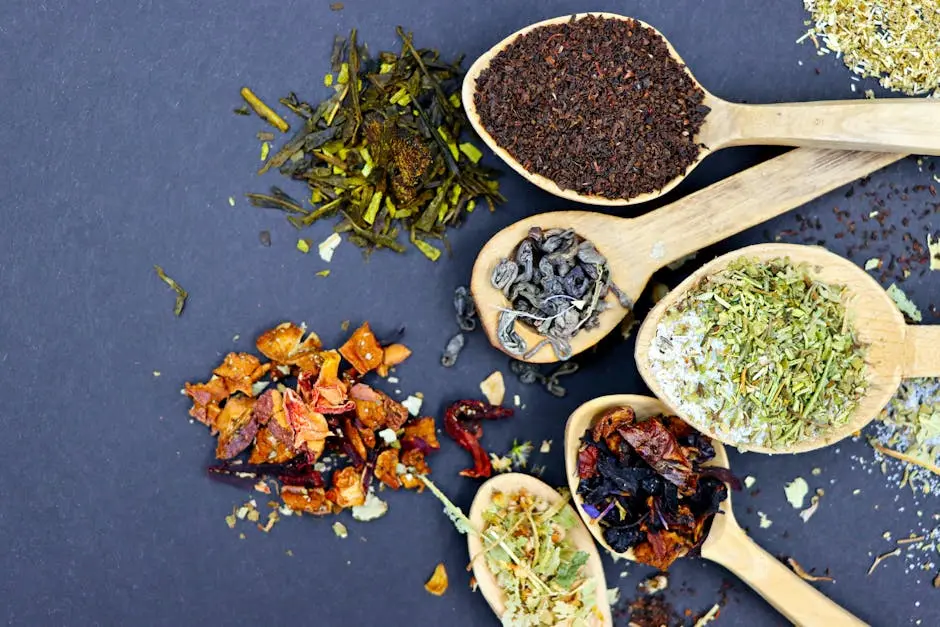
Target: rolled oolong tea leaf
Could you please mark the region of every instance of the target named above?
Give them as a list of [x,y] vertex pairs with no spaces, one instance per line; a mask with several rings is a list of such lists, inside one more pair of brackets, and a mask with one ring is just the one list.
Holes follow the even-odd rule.
[[767,261],[740,259],[696,285],[662,317],[649,351],[652,373],[660,383],[667,402],[700,423],[710,425],[727,443],[783,448],[847,422],[867,388],[865,348],[860,345],[843,301],[845,287],[820,282],[806,265],[795,265],[786,258]]
[[456,143],[469,125],[460,102],[461,60],[444,61],[436,50],[415,48],[410,34],[396,30],[403,43],[399,53],[383,52],[373,59],[352,30],[348,38],[338,37],[334,43],[330,69],[324,82],[334,93],[317,105],[308,104],[292,93],[279,102],[302,119],[302,127],[267,160],[259,173],[275,168],[288,178],[304,182],[310,190],[310,206],[281,195],[248,195],[254,205],[284,210],[291,224],[301,230],[322,219],[337,218],[336,232],[348,234],[348,240],[369,252],[380,247],[403,253],[406,239],[431,261],[437,260],[448,245],[445,234],[474,210],[477,201],[485,201],[492,211],[502,199],[493,171],[479,164],[479,151],[468,142]]
[[560,24],[542,26],[520,36],[497,54],[477,78],[474,102],[483,126],[524,168],[554,181],[560,188],[607,198],[626,199],[658,190],[683,173],[698,159],[701,148],[694,140],[709,110],[703,103],[704,94],[681,64],[671,56],[667,43],[658,33],[631,19],[617,19],[588,15]]
[[441,365],[447,368],[453,367],[456,363],[460,353],[464,347],[465,343],[465,335],[461,332],[453,336],[446,345],[441,358]]
[[457,323],[462,332],[471,332],[475,330],[477,326],[477,316],[476,307],[469,289],[465,286],[461,286],[455,289],[454,298],[454,303]]
[[[559,360],[567,360],[572,354],[570,339],[582,329],[588,330],[597,326],[599,314],[608,308],[605,298],[612,291],[623,308],[632,309],[632,301],[612,283],[606,258],[589,242],[570,229],[552,229],[544,231],[534,226],[516,249],[512,257],[499,261],[491,277],[491,286],[502,291],[510,301],[511,306],[500,311],[497,327],[497,339],[506,353],[528,359],[549,343]],[[514,328],[516,319],[546,338],[530,349]]]
[[578,494],[583,500],[582,509],[601,526],[604,539],[617,553],[632,549],[636,560],[665,571],[674,560],[695,551],[707,536],[711,520],[727,496],[726,480],[736,485],[736,480],[724,469],[703,466],[715,456],[714,448],[709,440],[675,416],[654,416],[640,421],[631,407],[619,407],[604,412],[584,434],[578,456]]

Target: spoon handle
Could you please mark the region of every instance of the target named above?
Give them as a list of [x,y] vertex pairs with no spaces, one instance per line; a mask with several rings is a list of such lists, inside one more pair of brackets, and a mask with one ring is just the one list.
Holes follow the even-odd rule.
[[[800,148],[764,162],[636,219],[630,230],[642,232],[643,237],[632,237],[633,241],[642,241],[648,250],[639,253],[656,264],[657,269],[685,256],[793,209],[838,187],[849,183],[903,158],[903,154],[842,151]],[[630,249],[630,258],[635,261],[637,251]]]
[[907,358],[902,371],[904,378],[927,377],[935,377],[940,376],[940,325],[908,325],[906,331]]
[[730,104],[726,145],[746,145],[763,144],[906,153],[929,155],[940,155],[940,103],[921,98],[904,98],[900,99],[839,101],[757,105]]
[[734,522],[726,526],[718,542],[704,545],[702,553],[703,557],[724,566],[752,588],[785,617],[799,627],[857,627],[867,625],[821,593],[760,547]]

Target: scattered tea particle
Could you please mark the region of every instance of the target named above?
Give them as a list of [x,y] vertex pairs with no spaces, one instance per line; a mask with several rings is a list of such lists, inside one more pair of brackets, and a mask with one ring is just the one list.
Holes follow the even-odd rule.
[[704,627],[712,622],[719,617],[721,608],[720,604],[716,603],[700,618],[694,623],[693,627]]
[[346,332],[350,327],[350,322],[349,320],[345,320],[341,323],[340,328],[341,326],[341,331]]
[[271,236],[270,232],[266,230],[259,231],[259,240],[262,246],[267,247],[271,247]]
[[310,249],[310,244],[308,240],[304,239],[298,239],[296,246],[297,250],[305,254],[309,253]]
[[926,539],[927,536],[921,535],[919,536],[913,536],[906,538],[897,540],[897,545],[905,545],[917,543],[922,542]]
[[752,476],[747,476],[744,478],[744,482],[745,488],[749,489],[754,486],[756,482],[756,478]]
[[513,400],[513,402],[514,406],[519,407],[521,404],[521,399],[519,395],[514,395]]
[[425,590],[430,593],[436,596],[442,596],[446,591],[448,587],[448,578],[444,563],[442,562],[437,565],[431,577],[425,584]]
[[251,89],[247,87],[243,87],[241,91],[242,96],[250,107],[254,110],[257,115],[269,123],[283,133],[286,133],[290,128],[289,124],[267,105],[254,94]]
[[364,504],[352,507],[352,514],[354,519],[361,522],[368,522],[384,516],[388,510],[388,504],[375,495],[374,491],[370,489]]
[[235,108],[234,107],[233,111],[236,115],[247,116],[251,115],[251,110],[247,106],[243,105],[241,107]]
[[815,514],[821,501],[822,496],[824,496],[824,491],[821,489],[817,489],[815,494],[811,498],[811,502],[810,506],[800,512],[799,515],[804,523],[808,522],[811,517]]
[[459,150],[463,153],[475,164],[479,162],[482,157],[482,153],[474,144],[467,142],[459,144]]
[[240,540],[244,540],[246,539],[246,535],[242,532],[239,533],[239,538]]
[[641,581],[637,586],[637,591],[645,595],[653,595],[667,589],[669,585],[669,580],[667,575],[660,573]]
[[225,517],[225,521],[228,527],[232,529],[236,527],[237,518],[233,510],[233,513]]
[[234,207],[236,203],[235,197],[231,196],[228,198],[228,202],[230,206]]
[[801,477],[797,477],[791,482],[786,484],[784,488],[787,500],[791,506],[797,509],[802,508],[804,500],[809,491],[809,487],[806,481]]
[[935,577],[932,582],[933,587],[936,588],[940,588],[940,573],[938,573]]
[[333,11],[340,11],[344,9],[344,3],[340,2],[334,2],[329,5],[330,10]]
[[176,316],[180,316],[185,306],[185,303],[188,297],[188,292],[181,287],[176,281],[169,277],[159,265],[154,265],[154,268],[159,278],[176,292],[176,299],[174,309],[174,313]]
[[263,494],[270,495],[271,493],[271,489],[269,485],[263,481],[258,481],[254,486],[254,490],[258,492]]
[[329,276],[331,271],[329,269],[325,269],[316,273],[316,276],[324,278]]
[[262,142],[267,141],[269,142],[275,140],[275,134],[267,131],[259,131],[256,135],[257,139]]
[[489,454],[492,470],[497,473],[502,473],[511,471],[513,466],[513,460],[508,456],[500,456],[494,453]]
[[267,142],[263,142],[261,146],[260,160],[263,162],[267,160],[270,152],[270,144]]
[[154,370],[152,374],[153,374],[154,377],[160,377],[162,372]]
[[331,262],[333,255],[335,251],[342,241],[341,236],[337,233],[333,233],[318,245],[318,251],[321,258],[327,263]]
[[922,314],[915,304],[910,299],[903,290],[902,290],[893,282],[887,291],[888,294],[896,304],[899,310],[907,316],[911,320],[915,322],[921,322],[923,317]]
[[539,452],[543,454],[547,454],[551,452],[552,440],[543,440],[540,447]]
[[346,527],[342,522],[335,521],[332,526],[333,531],[336,536],[342,539],[348,538],[348,531]]
[[759,524],[760,528],[765,529],[770,527],[773,523],[765,513],[761,511],[758,511],[759,520]]
[[835,582],[834,578],[827,576],[815,576],[808,572],[793,558],[788,558],[787,563],[796,575],[798,575],[802,580],[813,582],[819,582],[823,581],[828,582]]
[[895,557],[901,554],[901,548],[895,548],[894,550],[883,554],[875,558],[870,568],[867,573],[869,577],[879,565],[885,560],[891,557]]
[[865,262],[864,269],[868,271],[875,269],[880,269],[882,266],[882,261],[879,257],[875,257],[869,259]]
[[505,384],[501,371],[496,370],[480,383],[480,389],[484,396],[491,405],[502,405],[505,394]]

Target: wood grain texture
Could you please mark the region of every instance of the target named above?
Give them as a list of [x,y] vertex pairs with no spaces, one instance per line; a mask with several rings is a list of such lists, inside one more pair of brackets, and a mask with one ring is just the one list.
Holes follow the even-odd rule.
[[[675,202],[636,218],[621,218],[584,211],[561,211],[531,216],[504,228],[486,243],[477,257],[471,277],[471,288],[483,328],[494,347],[502,349],[496,337],[499,309],[510,305],[501,292],[490,285],[490,276],[500,260],[510,255],[531,227],[552,228],[573,228],[581,236],[591,241],[608,260],[614,282],[636,302],[652,274],[670,262],[793,209],[833,189],[869,174],[902,158],[902,154],[853,152],[813,149],[796,149],[727,178]],[[578,333],[571,341],[573,355],[582,352],[598,342],[619,324],[626,312],[611,294],[607,300],[612,307],[601,314],[598,327]],[[527,360],[536,364],[558,361],[553,350],[547,345]],[[514,327],[531,349],[542,337],[518,322]]]
[[[797,625],[808,627],[860,626],[865,624],[805,582],[750,539],[734,519],[730,490],[729,497],[721,504],[721,513],[715,516],[701,552],[702,556],[727,568],[764,598],[784,616]],[[635,561],[633,551],[615,552],[604,539],[599,526],[582,509],[583,500],[577,493],[578,482],[577,459],[581,439],[586,431],[592,427],[597,417],[609,409],[624,406],[631,406],[639,418],[662,414],[673,414],[672,410],[658,399],[640,395],[611,395],[594,399],[580,406],[569,417],[565,431],[565,460],[566,476],[574,505],[586,527],[600,545],[613,555]],[[720,442],[714,442],[716,456],[709,465],[729,468],[727,452]]]
[[[480,486],[472,503],[468,517],[476,529],[483,529],[483,514],[491,503],[494,492],[515,493],[521,489],[553,505],[563,498],[557,491],[537,478],[521,473],[507,473],[497,475],[488,480]],[[586,551],[590,555],[585,566],[587,574],[594,579],[597,592],[597,606],[600,616],[592,623],[593,627],[612,627],[613,623],[610,606],[606,594],[607,587],[601,558],[591,535],[585,527],[578,523],[568,531],[567,536],[579,550]],[[483,545],[480,537],[473,533],[468,533],[468,548],[474,574],[480,591],[497,616],[501,617],[505,612],[505,597],[494,576],[487,566],[482,555]]]
[[940,327],[933,325],[908,325],[906,332],[907,347],[906,356],[906,361],[902,369],[903,378],[928,377],[935,377],[940,376]]
[[[814,277],[825,283],[846,286],[845,305],[860,342],[867,345],[866,359],[869,387],[852,417],[846,424],[790,446],[775,448],[727,441],[711,428],[711,424],[694,420],[681,412],[677,412],[682,418],[710,437],[749,450],[767,453],[798,453],[817,449],[838,442],[864,427],[875,418],[897,390],[902,377],[917,363],[922,370],[929,370],[929,361],[938,366],[937,357],[925,347],[912,354],[908,337],[909,330],[922,328],[907,326],[900,312],[881,286],[867,273],[850,261],[819,247],[790,244],[761,244],[737,250],[717,258],[700,268],[670,292],[651,310],[638,331],[635,355],[639,372],[652,391],[669,404],[668,397],[651,371],[649,350],[662,316],[702,279],[724,269],[732,262],[743,257],[766,261],[781,258],[789,258],[794,264],[807,263]],[[924,327],[927,331],[917,330],[917,337],[933,344],[936,352],[937,327]]]

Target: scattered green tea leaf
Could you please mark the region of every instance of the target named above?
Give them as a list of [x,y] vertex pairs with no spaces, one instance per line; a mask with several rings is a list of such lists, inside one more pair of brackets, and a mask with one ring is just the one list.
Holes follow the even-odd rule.
[[297,242],[296,247],[299,251],[305,254],[309,253],[310,249],[310,245],[308,240],[303,239],[299,239]]
[[174,312],[175,316],[180,316],[184,308],[186,300],[188,297],[188,292],[181,287],[176,281],[168,277],[160,265],[154,265],[154,268],[159,278],[176,292],[176,298]]

